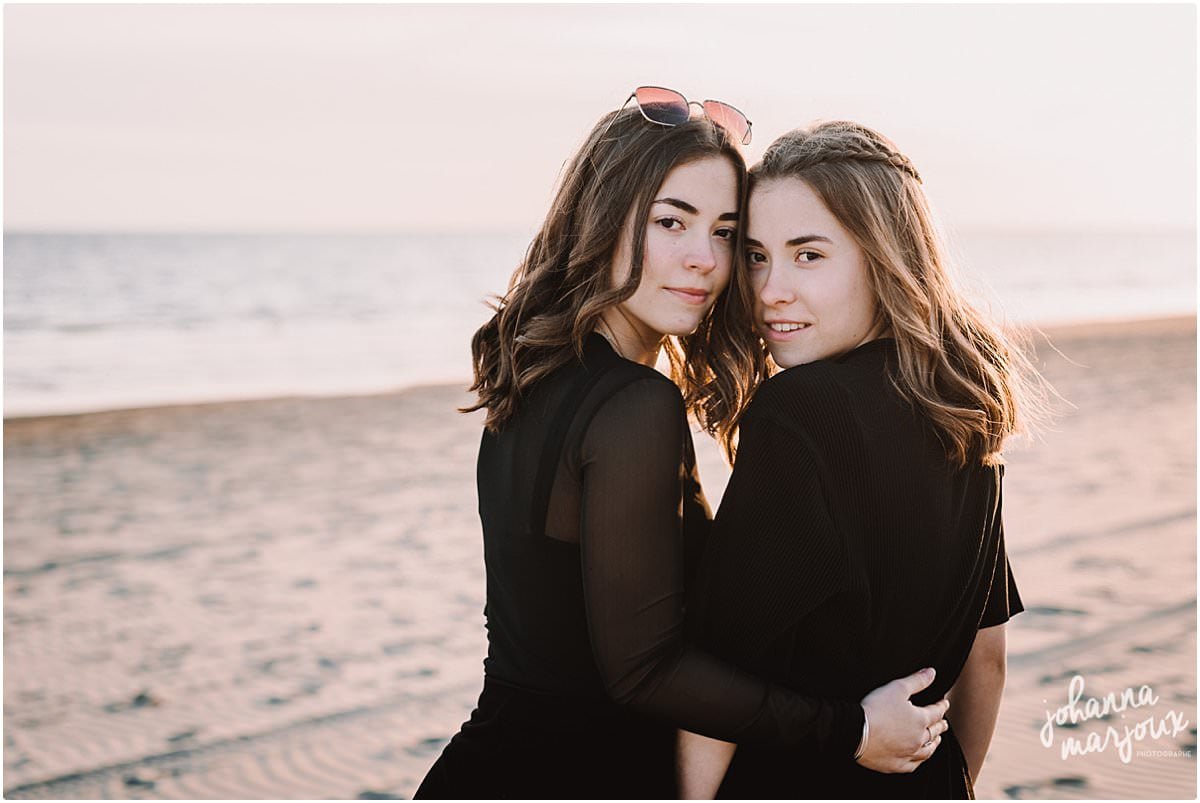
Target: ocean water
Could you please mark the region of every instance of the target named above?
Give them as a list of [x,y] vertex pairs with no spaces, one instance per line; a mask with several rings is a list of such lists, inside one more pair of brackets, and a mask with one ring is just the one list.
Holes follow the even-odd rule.
[[[491,314],[482,301],[504,288],[527,243],[527,234],[332,235],[4,234],[4,411],[5,417],[275,396],[356,394],[470,379],[470,335]],[[952,244],[966,291],[1010,320],[1044,324],[1196,313],[1196,233],[1139,234],[1014,232],[956,232]]]

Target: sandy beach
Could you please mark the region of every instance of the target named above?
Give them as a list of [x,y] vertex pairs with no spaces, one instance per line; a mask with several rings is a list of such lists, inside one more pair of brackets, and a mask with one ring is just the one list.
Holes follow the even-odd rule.
[[[482,678],[484,583],[473,466],[483,416],[454,411],[469,398],[461,387],[438,386],[376,396],[195,405],[4,421],[4,792],[8,798],[406,798],[473,706]],[[1039,367],[1070,404],[1039,441],[1014,445],[1007,459],[1005,518],[1008,549],[1026,608],[1009,626],[1010,676],[993,748],[976,787],[980,798],[1191,798],[1196,796],[1196,318],[1059,328],[1038,344]],[[1053,728],[1049,747],[1042,738],[1048,715],[1067,704],[1069,684],[1077,674],[1095,698],[1149,685],[1154,702]],[[711,440],[696,436],[706,491],[715,508],[728,475]],[[1094,734],[1104,748],[1062,758],[1063,740]],[[1157,725],[1187,720],[1179,733]]]

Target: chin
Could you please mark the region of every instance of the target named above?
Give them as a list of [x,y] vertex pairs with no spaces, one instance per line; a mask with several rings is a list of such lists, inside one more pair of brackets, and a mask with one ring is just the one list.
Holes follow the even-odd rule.
[[777,357],[772,354],[772,358],[775,363],[780,369],[785,370],[796,366],[802,364],[800,361],[791,360],[785,357]]
[[791,367],[796,363],[789,358],[788,354],[772,348],[768,344],[767,350],[770,355],[772,360],[779,368],[784,369]]
[[668,335],[678,337],[684,337],[694,334],[699,328],[701,320],[678,323],[673,326],[667,327],[662,330],[664,335]]
[[786,369],[811,362],[821,358],[798,353],[793,351],[781,351],[771,351],[771,355],[774,362],[782,369]]

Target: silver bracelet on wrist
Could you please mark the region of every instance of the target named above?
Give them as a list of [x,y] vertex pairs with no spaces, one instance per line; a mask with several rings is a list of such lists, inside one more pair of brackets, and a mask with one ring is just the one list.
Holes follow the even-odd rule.
[[856,762],[862,756],[865,751],[869,736],[869,721],[867,717],[865,709],[863,711],[864,717],[864,721],[861,739],[853,758]]

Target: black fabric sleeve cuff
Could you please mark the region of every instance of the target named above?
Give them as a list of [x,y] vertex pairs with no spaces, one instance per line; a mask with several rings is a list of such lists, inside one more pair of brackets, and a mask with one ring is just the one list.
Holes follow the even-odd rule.
[[861,740],[865,717],[865,713],[860,703],[842,701],[831,701],[835,709],[832,731],[829,748],[829,755],[834,758],[847,757],[853,759]]
[[781,686],[771,685],[768,690],[759,722],[772,721],[777,731],[772,738],[763,738],[766,734],[754,728],[736,741],[757,742],[774,742],[790,748],[818,754],[833,760],[853,757],[861,739],[865,715],[860,703],[836,699],[803,697]]

